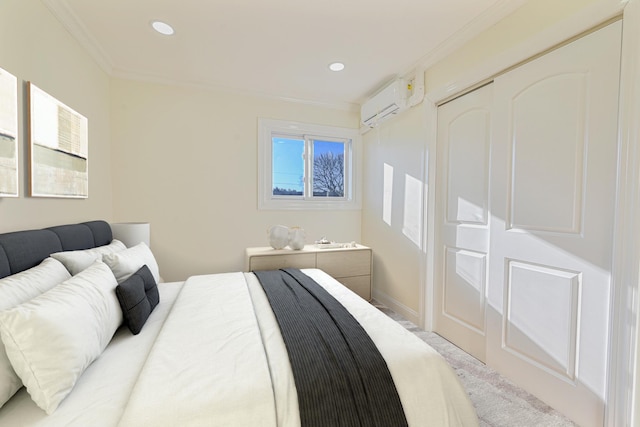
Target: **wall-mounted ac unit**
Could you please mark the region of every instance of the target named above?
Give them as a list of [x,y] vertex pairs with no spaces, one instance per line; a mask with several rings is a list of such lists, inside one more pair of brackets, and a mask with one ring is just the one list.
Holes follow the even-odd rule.
[[361,106],[361,123],[365,126],[370,127],[374,127],[382,121],[407,108],[407,95],[408,91],[406,82],[402,79],[397,79],[383,89]]

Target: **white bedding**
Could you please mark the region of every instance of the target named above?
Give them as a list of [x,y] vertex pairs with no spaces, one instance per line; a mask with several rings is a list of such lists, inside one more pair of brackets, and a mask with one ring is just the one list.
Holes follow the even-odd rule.
[[177,283],[163,283],[159,285],[161,302],[151,314],[140,334],[134,337],[125,325],[119,328],[111,342],[99,358],[87,368],[76,384],[70,395],[64,400],[53,414],[48,416],[34,404],[24,387],[0,409],[0,426],[56,427],[60,426],[95,427],[109,427],[116,426],[125,407],[132,387],[137,379],[138,374],[184,282]]
[[[159,284],[160,303],[138,336],[121,327],[105,351],[85,372],[71,393],[49,417],[34,404],[24,388],[0,410],[0,426],[270,426],[293,427],[300,424],[294,381],[282,338],[263,291],[254,275],[249,273],[228,273],[191,277],[186,282]],[[441,356],[416,337],[320,270],[310,269],[304,271],[343,303],[371,336],[389,366],[410,426],[476,426],[477,420],[472,405],[454,373]]]

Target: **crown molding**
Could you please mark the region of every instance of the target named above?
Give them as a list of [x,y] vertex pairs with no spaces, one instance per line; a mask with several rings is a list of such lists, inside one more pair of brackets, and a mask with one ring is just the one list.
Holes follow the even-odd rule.
[[71,35],[87,52],[91,56],[101,69],[111,76],[114,68],[113,62],[107,53],[91,34],[86,27],[69,6],[66,0],[40,0],[52,13]]
[[449,37],[417,61],[401,75],[405,76],[414,75],[421,70],[423,71],[450,55],[475,38],[481,33],[509,15],[525,4],[529,0],[497,0],[495,4],[483,12]]
[[327,108],[359,113],[361,104],[345,102],[333,102],[315,99],[304,99],[279,95],[252,90],[236,88],[208,83],[192,82],[172,79],[152,74],[137,72],[114,68],[110,77],[133,81],[194,89],[213,91],[250,97],[281,101],[324,108]]

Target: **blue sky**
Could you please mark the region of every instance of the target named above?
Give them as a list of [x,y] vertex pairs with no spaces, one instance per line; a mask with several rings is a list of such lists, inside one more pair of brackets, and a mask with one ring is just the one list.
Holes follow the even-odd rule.
[[302,156],[304,151],[304,140],[273,137],[273,162],[272,166],[273,174],[273,187],[303,191],[303,185],[304,161]]
[[[302,180],[304,172],[304,161],[302,156],[304,151],[304,139],[278,137],[274,137],[272,149],[273,163],[273,186],[285,189],[291,189],[303,192],[304,185]],[[342,143],[314,140],[314,156],[318,156],[324,153],[333,152],[337,154],[343,153],[344,147]]]

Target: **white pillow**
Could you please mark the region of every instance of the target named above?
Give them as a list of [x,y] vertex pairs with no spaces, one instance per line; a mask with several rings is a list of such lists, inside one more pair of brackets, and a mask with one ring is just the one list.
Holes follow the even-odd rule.
[[103,351],[122,321],[122,313],[115,292],[117,283],[110,269],[100,261],[96,261],[93,265],[46,292],[23,304],[0,313],[0,334],[5,344],[7,354],[16,372],[26,387],[33,401],[48,414],[53,413],[60,403],[71,391],[80,375]]
[[52,257],[62,262],[72,275],[75,275],[92,265],[94,261],[101,259],[103,254],[112,253],[126,249],[126,246],[120,240],[113,239],[110,244],[84,250],[69,251],[59,252],[51,254]]
[[158,265],[149,247],[144,242],[137,245],[116,253],[104,254],[102,260],[110,267],[118,282],[121,283],[132,275],[144,265],[148,267],[154,277],[156,283],[160,282],[159,270]]
[[[71,277],[64,265],[52,258],[47,258],[37,266],[19,273],[0,279],[0,311],[9,309],[19,305],[47,291],[56,285]],[[22,385],[21,380],[15,372],[7,356],[3,342],[0,339],[0,407],[9,400]]]

